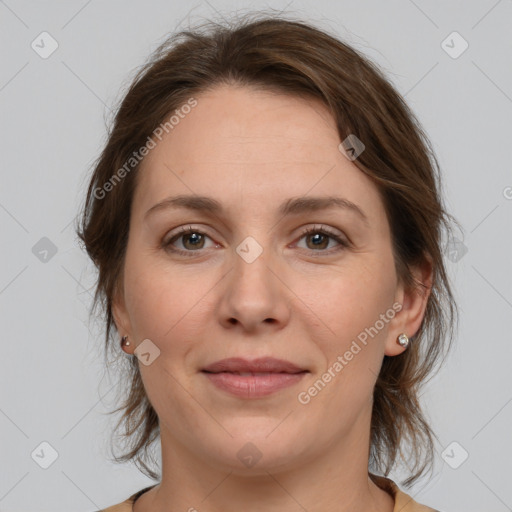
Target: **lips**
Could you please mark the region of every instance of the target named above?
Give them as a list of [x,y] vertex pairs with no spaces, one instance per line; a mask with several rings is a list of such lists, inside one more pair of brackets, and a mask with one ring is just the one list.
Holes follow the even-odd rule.
[[262,399],[299,383],[309,371],[285,360],[269,357],[263,357],[251,361],[241,358],[229,358],[218,361],[204,368],[202,372],[211,384],[224,393],[227,393],[240,399]]
[[221,360],[207,366],[202,371],[208,373],[230,373],[245,376],[261,375],[279,373],[294,374],[307,372],[307,370],[303,369],[292,363],[286,360],[269,357],[264,357],[255,359],[250,361],[242,358],[230,358]]

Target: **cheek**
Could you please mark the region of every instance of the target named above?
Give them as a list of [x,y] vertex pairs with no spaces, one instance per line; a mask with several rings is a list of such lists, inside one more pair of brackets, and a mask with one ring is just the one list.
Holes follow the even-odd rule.
[[132,327],[136,340],[150,339],[159,347],[164,358],[169,354],[169,364],[175,364],[177,354],[187,352],[194,342],[201,339],[200,331],[208,313],[205,309],[212,289],[218,280],[211,274],[203,273],[199,280],[197,270],[192,273],[170,271],[168,266],[162,264],[161,260],[150,256],[141,257],[139,253],[127,256],[125,271],[125,297]]
[[389,258],[369,256],[351,264],[332,271],[327,271],[324,275],[309,279],[298,279],[293,288],[295,293],[307,307],[305,312],[311,320],[310,325],[315,327],[324,328],[326,332],[341,342],[345,342],[358,334],[367,327],[372,325],[392,306],[395,289],[394,285],[395,281],[393,268]]
[[179,307],[179,301],[175,300],[170,292],[171,286],[167,281],[154,273],[147,271],[138,274],[127,266],[127,276],[131,276],[125,280],[125,292],[126,302],[135,336],[138,339],[148,338],[157,342],[161,337],[163,332],[173,326],[173,315],[180,312],[175,308]]
[[322,356],[324,366],[318,369],[317,381],[310,383],[315,386],[311,393],[318,393],[314,399],[318,406],[331,402],[338,407],[356,411],[371,398],[374,384],[381,366],[390,319],[394,316],[393,304],[395,288],[395,276],[392,257],[390,253],[388,256],[359,258],[357,263],[329,273],[329,279],[315,280],[302,284],[297,295],[302,294],[303,301],[310,308],[303,308],[305,328],[309,330],[308,337],[313,340]]
[[183,386],[185,365],[188,355],[201,338],[197,330],[205,314],[201,306],[201,299],[206,293],[209,287],[198,287],[198,280],[192,280],[195,286],[190,286],[190,279],[180,275],[171,274],[156,262],[148,265],[149,258],[138,258],[133,257],[126,260],[125,298],[136,344],[146,339],[151,340],[160,350],[159,356],[148,366],[139,363],[140,371],[145,390],[151,403],[160,416],[167,418],[179,417],[182,424],[173,426],[175,430],[197,428],[193,402]]
[[181,291],[173,279],[152,255],[146,253],[134,244],[129,244],[126,257],[124,275],[124,286],[126,306],[129,314],[132,328],[137,341],[148,338],[155,342],[160,348],[163,335],[172,328],[183,309],[183,302],[180,298]]

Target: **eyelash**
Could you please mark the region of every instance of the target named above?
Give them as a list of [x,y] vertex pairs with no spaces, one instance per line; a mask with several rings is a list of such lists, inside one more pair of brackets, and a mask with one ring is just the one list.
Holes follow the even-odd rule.
[[[317,253],[315,256],[321,256],[318,253],[324,253],[331,254],[350,247],[349,242],[338,235],[334,233],[324,226],[318,227],[314,226],[306,229],[301,233],[299,240],[310,234],[319,234],[326,235],[340,244],[339,247],[328,250],[308,250],[313,253]],[[189,257],[193,256],[195,252],[199,252],[202,249],[185,251],[180,249],[177,249],[172,246],[172,243],[187,234],[195,233],[206,236],[210,238],[207,234],[200,230],[196,229],[191,226],[186,227],[181,227],[178,233],[168,240],[162,243],[162,248],[173,253]]]

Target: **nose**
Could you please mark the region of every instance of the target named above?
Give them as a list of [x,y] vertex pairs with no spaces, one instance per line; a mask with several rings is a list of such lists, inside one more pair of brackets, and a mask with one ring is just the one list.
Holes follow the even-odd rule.
[[270,251],[264,251],[254,259],[244,257],[243,249],[247,247],[242,245],[239,249],[240,253],[233,251],[233,267],[226,277],[219,306],[219,319],[223,326],[230,329],[237,328],[241,330],[253,333],[259,330],[280,330],[288,323],[290,315],[291,291],[279,275],[279,262],[272,258]]

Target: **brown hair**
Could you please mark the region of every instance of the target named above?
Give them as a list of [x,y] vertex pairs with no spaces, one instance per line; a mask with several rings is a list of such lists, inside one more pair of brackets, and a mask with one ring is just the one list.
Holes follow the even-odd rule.
[[[327,106],[335,119],[341,142],[352,133],[365,144],[365,149],[353,163],[377,184],[384,203],[392,233],[393,252],[398,276],[407,287],[420,289],[411,272],[412,267],[429,259],[434,269],[433,283],[422,324],[408,349],[399,356],[385,357],[374,389],[369,468],[387,475],[398,461],[412,461],[411,476],[402,483],[409,486],[433,463],[435,436],[421,410],[419,402],[419,389],[447,354],[452,342],[457,313],[443,259],[442,242],[443,228],[450,232],[450,217],[442,204],[439,166],[429,141],[416,118],[379,69],[362,54],[329,33],[304,22],[279,16],[250,13],[228,26],[211,22],[171,35],[154,53],[136,74],[117,111],[104,148],[95,165],[77,232],[99,272],[93,306],[101,304],[106,324],[105,353],[118,348],[111,335],[114,327],[112,309],[113,298],[119,289],[129,230],[130,211],[138,165],[126,171],[126,163],[146,142],[157,127],[174,111],[193,97],[220,84],[256,87],[319,99]],[[133,461],[147,475],[155,479],[159,476],[148,465],[148,449],[159,434],[158,418],[145,393],[135,356],[127,364],[129,387],[125,402],[112,412],[124,411],[116,427],[124,426],[123,437],[129,446],[123,455],[113,457],[117,461]],[[124,165],[123,179],[111,180]],[[400,447],[405,443],[411,452],[406,457]]]

